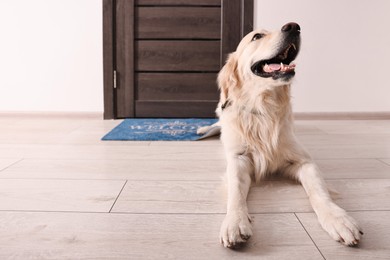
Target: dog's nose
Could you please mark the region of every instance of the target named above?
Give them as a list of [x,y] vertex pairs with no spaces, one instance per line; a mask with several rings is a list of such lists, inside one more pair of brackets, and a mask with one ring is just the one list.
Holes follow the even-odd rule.
[[292,23],[288,23],[284,25],[281,29],[282,32],[289,33],[299,34],[301,29],[299,25],[296,23],[290,22]]

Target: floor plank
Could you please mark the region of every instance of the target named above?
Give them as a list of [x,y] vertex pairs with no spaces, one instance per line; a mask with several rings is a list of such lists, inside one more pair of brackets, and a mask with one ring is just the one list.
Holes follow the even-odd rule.
[[60,140],[68,134],[79,127],[81,122],[75,120],[53,119],[29,119],[25,118],[22,120],[9,121],[8,123],[4,123],[0,129],[0,144],[46,144],[55,143],[57,139]]
[[327,134],[325,135],[302,135],[298,136],[298,139],[309,152],[314,159],[363,159],[361,158],[370,159],[390,157],[390,134],[379,134],[375,135],[371,134]]
[[363,178],[368,179],[373,179],[390,178],[390,166],[383,163],[376,159],[331,159],[327,160],[315,160],[321,170],[324,178],[327,179],[346,179],[354,178],[361,179]]
[[360,210],[390,210],[390,199],[389,201],[390,193],[390,179],[351,179],[349,180],[328,180],[329,187],[334,190],[339,192],[339,195],[334,195],[335,201],[341,206],[347,210],[355,211]]
[[390,134],[390,120],[297,120],[296,124],[300,125],[315,126],[322,131],[329,134],[347,134],[345,135],[354,134],[371,134],[375,135],[380,134]]
[[109,211],[123,186],[126,181],[92,180],[40,180],[18,179],[0,179],[0,210],[49,211],[71,211],[94,212],[107,212]]
[[109,160],[105,159],[99,160],[65,160],[59,159],[55,160],[45,159],[25,159],[0,172],[0,178],[25,178],[40,179],[44,178],[53,179],[102,179],[155,180],[221,180],[225,170],[225,160],[208,161],[198,160],[148,160]]
[[120,145],[116,146],[110,145],[49,145],[0,144],[0,158],[13,158],[18,157],[40,159],[81,159],[85,160],[96,159],[114,159],[151,160],[207,160],[211,161],[224,159],[223,147],[210,145],[206,147],[202,146],[184,146],[179,148],[176,146],[157,146],[151,147],[146,144],[142,145],[135,145],[127,141],[128,145]]
[[318,223],[316,216],[312,213],[297,213],[298,217],[313,240],[327,260],[339,259],[348,260],[385,259],[389,259],[390,253],[389,233],[390,227],[390,211],[368,211],[366,212],[352,212],[350,213],[359,223],[365,232],[358,247],[346,247],[331,239],[329,235],[324,231],[322,229]]
[[328,145],[320,146],[322,145],[313,146],[305,145],[306,148],[310,154],[314,159],[371,159],[390,156],[390,150],[387,145],[383,144],[384,145],[362,145],[356,144],[358,145],[341,145],[337,146],[333,145]]
[[[225,160],[216,160],[212,162],[200,160],[133,160],[129,159],[118,160],[114,159],[110,160],[105,159],[97,160],[83,160],[71,159],[67,160],[55,159],[25,159],[0,172],[0,178],[32,178],[77,179],[102,179],[155,180],[220,180],[224,175],[226,164]],[[390,164],[386,165],[386,160],[382,161],[375,159],[330,159],[326,160],[316,160],[320,168],[325,179],[349,179],[353,178],[362,179],[383,179],[390,178]],[[0,171],[2,163],[8,166],[8,162],[14,162],[14,160],[5,160],[0,160]]]
[[303,124],[299,123],[302,121],[296,121],[295,123],[295,127],[294,129],[296,134],[299,135],[322,135],[327,133],[325,132],[316,126],[314,125]]
[[206,182],[202,181],[128,181],[111,212],[144,213],[226,213],[223,195],[223,188],[221,182],[211,181]]
[[218,233],[224,215],[156,215],[140,214],[136,215],[122,214],[85,214],[63,213],[42,213],[0,212],[0,243],[3,247],[0,251],[0,259],[12,258],[23,259],[29,258],[38,259],[260,259],[323,259],[296,218],[293,214],[271,214],[254,216],[254,235],[249,241],[247,246],[239,250],[226,249],[219,244]]
[[390,158],[383,158],[385,159],[380,159],[380,161],[390,166]]
[[[225,194],[224,187],[221,182],[216,181],[212,182],[175,181],[128,181],[125,187],[113,208],[113,212],[121,212],[136,213],[140,212],[149,213],[225,213]],[[248,197],[248,204],[249,212],[253,213],[292,212],[311,212],[312,209],[302,186],[290,181],[265,181],[258,187],[252,187]],[[371,180],[363,179],[352,179],[348,180],[328,180],[327,183],[331,190],[340,192],[336,194],[331,195],[338,204],[347,210],[390,210],[390,191],[388,188],[390,185],[390,179],[375,179]]]
[[11,159],[4,159],[0,158],[0,172],[9,167],[13,165],[21,160],[21,158],[15,159],[17,158]]

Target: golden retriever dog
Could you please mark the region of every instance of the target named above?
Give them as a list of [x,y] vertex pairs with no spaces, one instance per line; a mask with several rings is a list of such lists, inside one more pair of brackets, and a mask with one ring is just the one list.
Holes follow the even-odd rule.
[[[334,239],[346,245],[351,246],[358,244],[362,232],[357,222],[342,209],[332,201],[325,183],[318,168],[309,155],[299,143],[294,134],[292,111],[290,100],[290,86],[295,73],[295,65],[292,63],[298,54],[300,46],[300,26],[295,23],[288,23],[279,30],[274,32],[269,32],[265,30],[256,30],[246,35],[239,44],[235,52],[230,54],[226,63],[218,75],[218,83],[220,90],[220,101],[216,110],[219,120],[217,124],[221,126],[221,140],[224,147],[227,160],[227,213],[220,229],[220,241],[226,247],[232,248],[247,241],[252,235],[251,219],[249,215],[246,200],[252,182],[259,182],[263,177],[279,172],[300,182],[305,190],[322,227]],[[198,132],[204,134],[210,127],[202,127]]]

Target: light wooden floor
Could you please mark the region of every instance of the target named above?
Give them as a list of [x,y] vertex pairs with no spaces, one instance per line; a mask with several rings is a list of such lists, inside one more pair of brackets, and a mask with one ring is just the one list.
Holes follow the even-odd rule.
[[256,259],[390,259],[390,121],[296,121],[297,135],[318,163],[329,186],[340,193],[334,195],[335,200],[360,222],[365,232],[361,245],[356,248],[347,248],[333,241],[319,226],[301,186],[286,180],[268,180],[258,187],[252,189],[248,199],[250,212],[254,218],[254,235],[246,247],[235,251],[223,248],[219,243],[218,232],[225,210],[224,188],[221,179],[225,165],[222,147],[218,139],[197,142],[103,142],[99,139],[120,121],[104,121],[95,116],[66,118],[35,116],[30,117],[22,116],[0,116],[0,259]]

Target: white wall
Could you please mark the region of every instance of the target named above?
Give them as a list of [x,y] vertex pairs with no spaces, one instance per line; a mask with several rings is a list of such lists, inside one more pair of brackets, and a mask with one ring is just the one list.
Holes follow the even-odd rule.
[[17,1],[0,1],[0,111],[103,111],[102,55],[102,5],[101,0],[19,0]]
[[302,51],[297,61],[297,70],[296,83],[293,87],[294,109],[298,112],[355,112],[390,111],[390,85],[389,81],[390,71],[390,0],[328,0],[324,1],[302,0],[278,0],[274,1],[264,0],[255,0],[255,28],[278,29],[287,22],[296,20],[302,27]]
[[[17,1],[0,1],[0,111],[103,111],[102,54],[102,0],[19,0]],[[330,0],[324,1],[302,0],[279,0],[275,1],[263,0],[255,0],[255,27],[263,27],[269,29],[279,29],[285,22],[296,21],[301,25],[303,38],[302,51],[298,61],[296,83],[293,89],[295,112],[372,111],[390,111],[390,87],[386,77],[390,74],[390,35],[388,27],[390,23],[390,0]]]

